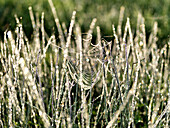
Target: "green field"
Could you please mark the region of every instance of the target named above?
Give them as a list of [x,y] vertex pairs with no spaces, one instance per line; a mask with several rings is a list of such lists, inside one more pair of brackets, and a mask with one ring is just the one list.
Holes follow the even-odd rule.
[[38,127],[85,128],[99,128],[97,127],[110,128],[114,127],[129,128],[133,127],[140,128],[168,128],[170,124],[170,89],[169,85],[170,81],[169,69],[170,51],[170,41],[169,37],[170,29],[170,0],[161,1],[155,0],[140,0],[137,2],[133,0],[124,0],[120,1],[116,0],[81,0],[36,0],[4,0],[0,0],[0,104],[0,127],[9,128],[18,127],[27,128]]
[[[121,6],[125,7],[124,15],[123,26],[125,26],[127,16],[131,19],[131,24],[132,28],[136,29],[137,19],[139,13],[141,13],[145,19],[146,33],[148,38],[152,30],[152,27],[155,21],[158,22],[158,33],[159,39],[157,44],[160,48],[169,41],[170,25],[170,1],[168,0],[123,0],[80,0],[56,0],[53,1],[59,18],[61,22],[65,22],[67,26],[69,26],[69,22],[73,11],[76,10],[77,14],[76,19],[79,23],[81,27],[84,32],[88,31],[88,28],[93,18],[97,18],[97,25],[99,25],[102,31],[102,35],[111,35],[112,31],[112,24],[118,25],[119,14]],[[16,26],[14,15],[16,14],[20,17],[22,17],[23,28],[24,28],[29,39],[31,39],[31,35],[33,31],[29,15],[28,6],[32,6],[34,13],[35,17],[37,12],[39,18],[41,17],[41,13],[44,12],[45,14],[45,28],[50,36],[54,27],[57,33],[57,28],[56,28],[53,16],[49,5],[48,0],[0,0],[0,13],[1,17],[0,22],[0,38],[3,38],[3,33],[9,26],[13,31]],[[132,34],[135,34],[134,30]],[[94,37],[96,34],[94,31]]]

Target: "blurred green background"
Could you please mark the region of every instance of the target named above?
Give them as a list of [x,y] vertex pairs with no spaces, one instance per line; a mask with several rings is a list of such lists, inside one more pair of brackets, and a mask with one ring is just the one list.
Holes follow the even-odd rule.
[[[77,10],[76,20],[80,23],[83,32],[86,32],[89,28],[91,22],[93,18],[97,18],[97,25],[100,25],[102,34],[102,36],[107,35],[112,35],[112,24],[117,25],[119,16],[120,7],[123,6],[125,7],[125,13],[123,26],[124,24],[125,26],[126,18],[130,17],[132,29],[134,32],[136,28],[137,19],[138,11],[144,16],[145,20],[146,30],[148,36],[152,29],[154,21],[157,21],[159,29],[158,32],[158,36],[159,38],[158,43],[159,47],[168,42],[170,34],[170,0],[53,0],[54,5],[55,5],[60,22],[65,22],[68,27],[73,10]],[[31,39],[32,29],[31,22],[28,9],[29,6],[32,6],[34,13],[38,12],[40,17],[42,12],[46,13],[45,14],[45,29],[49,35],[50,35],[55,25],[50,6],[49,5],[48,0],[0,0],[0,38],[3,39],[3,32],[8,28],[14,30],[16,25],[14,14],[17,14],[18,16],[23,18],[22,22],[23,24],[24,30],[29,39]]]

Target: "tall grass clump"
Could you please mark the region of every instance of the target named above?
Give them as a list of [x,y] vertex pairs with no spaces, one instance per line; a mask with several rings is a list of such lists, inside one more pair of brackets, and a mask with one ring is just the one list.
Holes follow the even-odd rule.
[[[33,38],[30,42],[26,35],[26,30],[23,30],[22,19],[15,15],[16,25],[15,33],[8,29],[4,33],[4,40],[0,42],[0,124],[1,127],[86,127],[104,127],[108,128],[115,127],[147,127],[151,128],[158,127],[169,127],[170,95],[169,80],[169,58],[170,54],[169,50],[170,44],[170,40],[159,50],[156,44],[159,37],[157,37],[158,25],[157,21],[153,24],[153,28],[148,39],[146,35],[144,19],[140,13],[137,19],[136,31],[131,29],[130,19],[128,17],[124,27],[122,24],[124,13],[124,7],[121,8],[117,29],[114,23],[112,26],[113,34],[107,38],[102,36],[102,31],[99,26],[95,26],[97,19],[93,19],[87,32],[82,32],[80,26],[76,20],[76,11],[73,11],[68,31],[64,21],[61,25],[54,6],[51,0],[49,2],[55,21],[59,36],[54,32],[49,36],[44,27],[44,20],[45,14],[41,13],[41,20],[37,13],[35,16],[31,6],[29,11],[31,22],[33,29]],[[96,42],[92,42],[93,34],[94,30],[97,33]]]

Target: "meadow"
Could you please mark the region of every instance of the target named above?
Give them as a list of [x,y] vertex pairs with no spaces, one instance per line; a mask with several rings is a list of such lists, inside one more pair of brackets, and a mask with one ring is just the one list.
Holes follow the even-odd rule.
[[73,11],[67,24],[59,19],[58,14],[52,0],[48,0],[52,14],[54,19],[57,32],[53,29],[51,34],[47,33],[45,27],[45,18],[47,14],[43,12],[38,16],[31,6],[28,9],[29,16],[33,31],[31,41],[27,36],[27,30],[23,29],[22,17],[15,16],[16,27],[14,31],[8,28],[4,31],[3,40],[0,40],[0,127],[5,128],[22,127],[26,128],[37,127],[60,127],[86,128],[95,127],[93,128],[104,127],[108,128],[117,127],[126,128],[137,127],[160,128],[164,127],[168,128],[170,124],[170,91],[169,84],[170,80],[169,73],[170,39],[158,48],[158,42],[159,38],[158,33],[158,22],[155,21],[149,34],[145,25],[145,18],[138,12],[136,28],[132,28],[130,17],[124,17],[125,7],[121,6],[118,18],[118,23],[110,24],[112,32],[105,36],[101,28],[98,24],[97,26],[98,18],[91,19],[91,23],[86,27],[87,31],[83,31],[80,23],[76,17],[80,11]]

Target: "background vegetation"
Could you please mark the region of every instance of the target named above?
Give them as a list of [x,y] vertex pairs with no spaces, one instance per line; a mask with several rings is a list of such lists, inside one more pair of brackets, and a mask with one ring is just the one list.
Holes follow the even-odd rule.
[[[58,16],[63,23],[64,21],[68,27],[70,17],[73,11],[74,10],[78,11],[77,18],[80,24],[83,31],[87,31],[91,21],[95,16],[97,19],[97,25],[100,25],[102,31],[102,35],[108,35],[112,32],[111,25],[114,23],[116,26],[118,23],[118,19],[120,7],[123,6],[125,7],[125,19],[130,16],[132,28],[136,28],[137,16],[139,12],[145,17],[145,23],[148,37],[150,32],[151,32],[154,21],[158,21],[158,35],[159,37],[158,46],[162,46],[169,40],[170,26],[170,0],[137,0],[139,1],[133,0],[53,0],[54,4],[56,8]],[[45,11],[45,27],[46,31],[50,34],[54,26],[54,20],[47,0],[0,0],[0,17],[1,15],[0,24],[0,34],[3,39],[3,33],[5,29],[9,26],[10,28],[14,30],[16,24],[14,14],[18,14],[18,17],[23,17],[23,27],[27,30],[26,33],[30,39],[33,30],[31,26],[30,22],[28,7],[31,6],[33,7],[33,11],[39,13],[40,17],[41,12]],[[125,26],[126,20],[123,20]],[[94,37],[96,35],[94,32]]]

